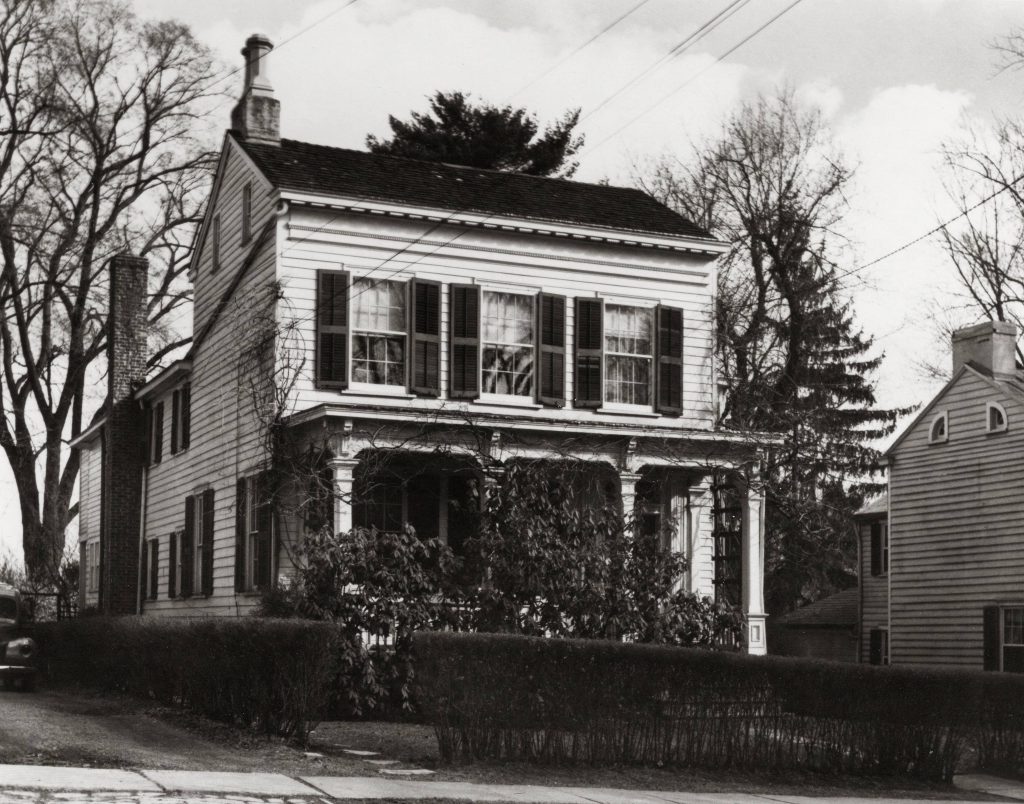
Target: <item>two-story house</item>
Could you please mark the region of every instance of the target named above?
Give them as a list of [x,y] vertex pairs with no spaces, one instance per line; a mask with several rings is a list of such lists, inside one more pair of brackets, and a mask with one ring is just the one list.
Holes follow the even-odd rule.
[[919,413],[887,451],[889,494],[861,512],[861,660],[877,663],[910,664],[1024,672],[1024,514],[1020,503],[1024,480],[1024,377],[1016,363],[1017,327],[1004,322],[985,322],[952,334],[952,379]]
[[757,470],[768,440],[717,428],[713,325],[716,258],[726,246],[639,190],[401,159],[280,138],[278,103],[266,75],[270,42],[255,35],[247,41],[244,93],[232,115],[191,266],[194,287],[193,344],[187,357],[146,379],[136,358],[146,342],[137,307],[145,292],[145,264],[127,257],[111,263],[111,405],[103,418],[73,442],[81,452],[83,603],[107,611],[169,616],[240,614],[253,611],[257,593],[290,568],[294,546],[310,525],[311,489],[292,486],[272,504],[264,478],[276,438],[285,438],[294,453],[321,456],[314,475],[328,480],[334,533],[365,525],[388,531],[406,522],[457,547],[486,482],[511,461],[541,459],[583,465],[581,492],[617,496],[645,527],[667,528],[669,546],[689,556],[688,589],[743,605],[748,651],[764,653],[763,510]]

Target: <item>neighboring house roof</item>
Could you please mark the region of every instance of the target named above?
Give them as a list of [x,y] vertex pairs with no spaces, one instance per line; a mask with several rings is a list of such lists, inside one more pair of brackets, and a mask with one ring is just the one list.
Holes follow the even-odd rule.
[[888,513],[888,494],[884,493],[879,496],[867,502],[853,515],[859,517],[867,517],[879,515],[884,515]]
[[460,211],[704,239],[712,239],[709,233],[638,189],[602,185],[403,158],[282,139],[280,145],[253,143],[235,139],[269,180],[280,189],[321,194],[370,199],[427,207]]
[[776,624],[794,627],[855,627],[858,623],[859,589],[853,588],[838,593],[799,608],[776,619]]
[[883,453],[884,459],[892,456],[898,447],[915,428],[935,407],[951,388],[955,386],[962,376],[968,372],[980,378],[995,390],[1024,402],[1024,374],[1018,370],[1017,376],[1011,379],[996,379],[991,371],[978,363],[971,361],[961,366],[941,390],[918,413],[890,446]]

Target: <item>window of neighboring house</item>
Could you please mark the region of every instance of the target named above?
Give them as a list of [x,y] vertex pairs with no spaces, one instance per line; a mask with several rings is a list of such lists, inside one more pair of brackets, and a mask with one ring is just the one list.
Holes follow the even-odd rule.
[[1019,673],[1024,672],[1024,607],[1007,607],[1002,609],[1001,669],[1005,672],[1012,672]]
[[254,591],[269,586],[272,580],[273,546],[273,524],[272,507],[265,473],[238,478],[236,505],[236,543],[235,584],[236,592]]
[[934,444],[948,442],[948,412],[944,411],[935,416],[932,420],[929,430],[929,443]]
[[532,398],[534,394],[534,296],[520,293],[484,291],[482,295],[482,392],[488,394]]
[[146,541],[148,548],[148,559],[145,563],[143,570],[145,578],[144,589],[146,593],[144,597],[150,600],[156,600],[158,595],[159,553],[159,539],[150,539]]
[[887,519],[871,523],[869,527],[870,539],[871,575],[876,576],[887,575],[889,570],[889,531]]
[[194,498],[193,534],[194,534],[192,554],[189,558],[192,566],[193,590],[202,594],[202,588],[204,553],[204,540],[206,536],[204,532],[204,494],[197,494]]
[[605,330],[605,384],[604,399],[605,403],[639,406],[651,406],[652,369],[654,337],[654,318],[652,309],[614,304],[606,304],[604,324]]
[[241,238],[243,246],[251,239],[252,209],[252,183],[246,183],[243,188],[242,193],[242,219],[241,223],[242,227]]
[[151,423],[151,463],[156,464],[162,462],[164,417],[164,402],[159,402],[153,408]]
[[170,450],[172,455],[188,449],[190,438],[190,386],[186,384],[172,393],[171,431]]
[[353,321],[352,348],[352,383],[406,387],[406,333],[407,329],[406,300],[407,288],[404,282],[383,280],[357,279],[352,284],[351,301]]
[[889,665],[889,634],[887,628],[874,628],[870,630],[869,659],[869,663],[876,665]]
[[169,534],[168,543],[168,572],[167,595],[170,599],[181,596],[181,547],[183,536],[183,532],[179,530]]
[[986,409],[986,429],[988,433],[1006,432],[1007,428],[1007,415],[1005,409],[1002,405],[996,402],[988,402]]
[[216,273],[221,266],[220,229],[220,216],[216,215],[213,219],[212,224],[212,241],[211,245],[212,255],[212,272]]
[[86,578],[87,582],[86,587],[87,591],[91,593],[98,592],[99,588],[100,552],[100,544],[98,539],[90,539],[86,545]]

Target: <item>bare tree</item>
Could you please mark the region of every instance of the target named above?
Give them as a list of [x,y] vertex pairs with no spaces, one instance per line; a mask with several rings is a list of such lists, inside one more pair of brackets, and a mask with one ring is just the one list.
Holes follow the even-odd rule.
[[0,443],[12,469],[19,496],[26,568],[34,579],[53,573],[62,555],[66,529],[74,514],[71,502],[79,467],[77,456],[66,445],[104,400],[87,390],[105,370],[108,258],[121,251],[146,256],[152,262],[149,310],[153,336],[151,363],[155,364],[188,339],[175,334],[174,317],[191,296],[184,275],[212,160],[203,112],[209,109],[216,77],[210,54],[183,25],[171,22],[143,23],[118,0],[5,0],[0,7],[0,271],[2,378],[0,385]]

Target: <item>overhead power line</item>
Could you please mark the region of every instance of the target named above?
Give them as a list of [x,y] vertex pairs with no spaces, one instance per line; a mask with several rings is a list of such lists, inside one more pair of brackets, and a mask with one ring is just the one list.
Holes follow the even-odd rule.
[[509,96],[510,100],[536,84],[567,62],[587,47],[610,31],[650,1],[651,0],[641,0],[636,4],[577,47],[564,57],[514,92]]
[[741,47],[749,42],[802,2],[804,0],[794,0],[790,4],[726,51],[715,58],[713,62],[664,95],[653,104],[634,116],[606,137],[595,144],[584,149],[578,156],[582,156],[595,151],[669,99],[677,94]]

